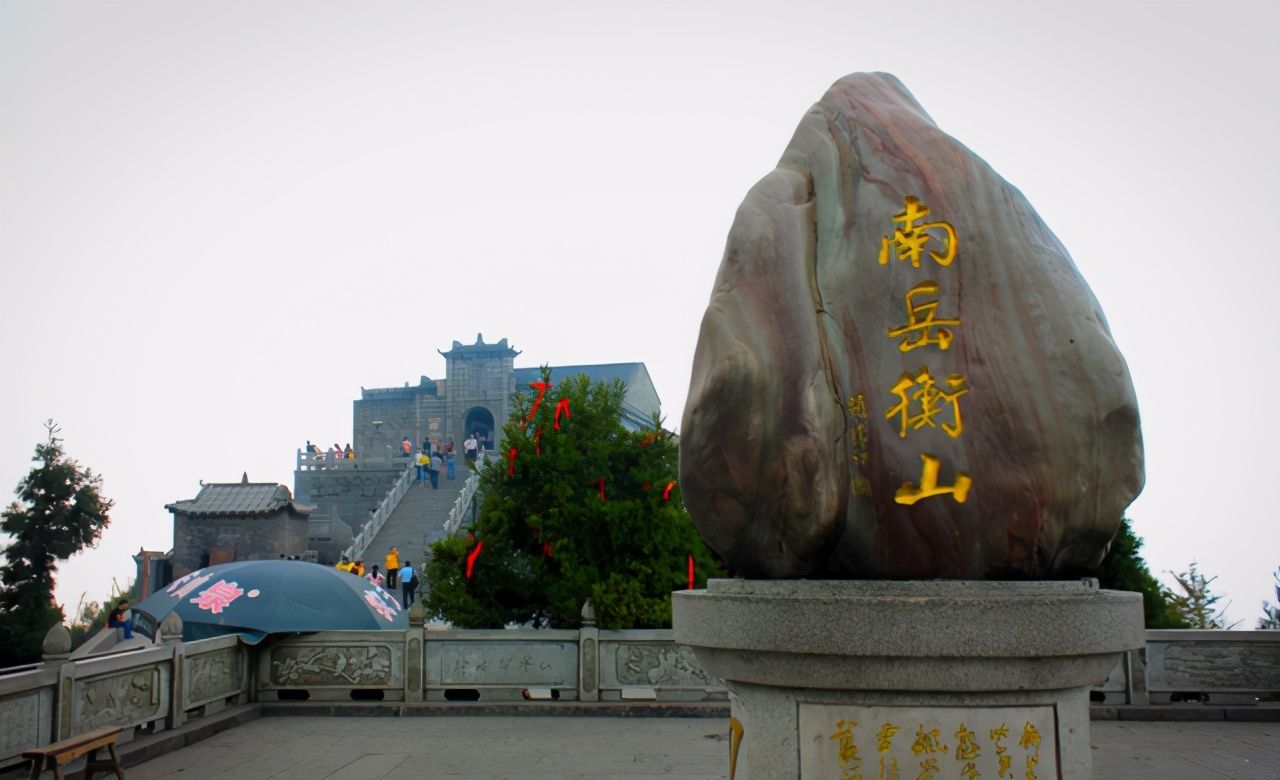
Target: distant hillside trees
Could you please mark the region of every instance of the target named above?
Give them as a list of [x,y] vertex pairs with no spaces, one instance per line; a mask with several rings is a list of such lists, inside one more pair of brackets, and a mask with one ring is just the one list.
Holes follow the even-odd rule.
[[481,501],[478,518],[465,534],[435,542],[427,569],[427,610],[463,628],[499,627],[515,621],[570,628],[580,625],[582,604],[590,598],[601,628],[665,627],[671,625],[671,592],[722,574],[683,506],[677,480],[677,444],[656,418],[651,429],[631,432],[622,423],[623,382],[591,384],[585,374],[565,379],[553,386],[545,368],[542,381],[516,393],[512,415],[503,428],[505,450],[481,468]]
[[110,522],[108,514],[114,503],[100,494],[101,478],[65,455],[57,427],[51,419],[45,423],[47,440],[37,445],[32,460],[37,464],[20,482],[15,492],[17,499],[2,514],[0,530],[10,538],[3,552],[5,563],[0,566],[0,668],[40,660],[42,640],[49,629],[64,618],[52,597],[58,563],[94,544]]

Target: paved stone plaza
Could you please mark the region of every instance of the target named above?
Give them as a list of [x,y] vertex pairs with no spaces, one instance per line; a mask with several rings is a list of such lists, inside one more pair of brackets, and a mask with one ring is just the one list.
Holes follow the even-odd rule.
[[[524,717],[269,717],[258,719],[126,770],[130,780],[222,780],[314,779],[369,780],[417,778],[466,778],[470,780],[558,780],[674,778],[717,780],[728,777],[728,723],[720,718]],[[1280,776],[1280,723],[1095,721],[1092,725],[1095,780],[1277,780]]]

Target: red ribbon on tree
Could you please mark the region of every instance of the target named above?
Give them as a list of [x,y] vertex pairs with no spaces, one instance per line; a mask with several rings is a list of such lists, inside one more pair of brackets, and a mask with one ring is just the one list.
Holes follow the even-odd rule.
[[562,410],[567,421],[571,417],[570,410],[570,402],[569,398],[562,398],[557,404],[555,411],[553,424],[555,430],[559,430],[560,426],[559,418]]
[[538,389],[538,395],[524,421],[532,420],[536,414],[538,408],[547,390],[552,388],[552,384],[541,382],[531,382],[528,387]]
[[470,579],[472,575],[475,562],[482,549],[483,542],[481,541],[477,543],[476,548],[467,556],[467,560],[465,574],[466,578]]

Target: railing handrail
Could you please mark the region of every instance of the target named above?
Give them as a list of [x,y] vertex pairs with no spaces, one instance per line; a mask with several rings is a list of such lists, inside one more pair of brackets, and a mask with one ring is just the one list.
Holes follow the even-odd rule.
[[444,526],[445,533],[451,535],[457,532],[461,525],[463,518],[470,507],[478,487],[478,473],[473,472],[466,481],[461,492],[449,514]]
[[405,457],[399,450],[392,452],[389,448],[386,453],[379,455],[367,455],[350,458],[341,458],[329,457],[328,453],[311,453],[297,448],[295,471],[348,470],[372,467],[384,467],[404,461]]
[[344,553],[350,561],[359,560],[410,488],[415,472],[415,467],[411,458],[404,471],[376,509],[371,512],[370,520],[365,522],[351,544]]

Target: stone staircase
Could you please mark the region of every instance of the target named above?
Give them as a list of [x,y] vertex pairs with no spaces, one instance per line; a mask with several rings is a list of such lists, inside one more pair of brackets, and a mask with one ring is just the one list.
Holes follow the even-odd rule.
[[442,537],[446,520],[462,490],[469,472],[458,468],[457,479],[450,480],[441,472],[438,489],[432,489],[429,482],[411,486],[363,554],[366,571],[374,564],[383,569],[386,554],[392,546],[398,547],[402,564],[407,558],[417,569],[425,561],[424,550],[426,544]]

